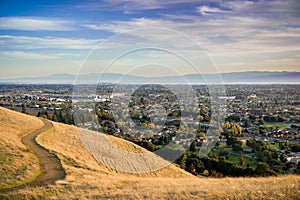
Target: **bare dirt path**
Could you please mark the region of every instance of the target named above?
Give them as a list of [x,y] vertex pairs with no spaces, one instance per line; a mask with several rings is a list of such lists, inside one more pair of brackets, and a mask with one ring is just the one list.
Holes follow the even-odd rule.
[[6,192],[27,187],[45,186],[46,185],[51,184],[55,184],[55,181],[64,179],[66,175],[66,174],[57,156],[51,153],[45,148],[38,144],[35,139],[40,134],[46,131],[51,128],[53,127],[52,123],[45,119],[41,118],[42,122],[43,120],[44,125],[43,127],[39,129],[34,131],[26,136],[22,137],[21,141],[38,157],[41,173],[41,175],[31,182],[24,185],[17,186],[12,188],[8,188],[3,190],[0,190],[0,192]]

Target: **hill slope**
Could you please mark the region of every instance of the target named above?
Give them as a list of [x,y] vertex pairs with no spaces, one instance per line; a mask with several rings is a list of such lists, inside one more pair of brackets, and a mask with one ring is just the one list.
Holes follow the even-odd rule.
[[32,153],[28,151],[27,147],[23,145],[21,141],[21,137],[43,126],[42,121],[37,118],[5,109],[0,106],[0,188],[7,188],[23,184],[32,180],[38,175],[39,171],[39,167],[36,158]]
[[[76,127],[54,123],[52,128],[38,136],[37,141],[39,143],[52,151],[60,158],[67,174],[66,179],[58,181],[55,184],[48,187],[26,188],[4,194],[0,194],[0,199],[92,199],[197,199],[297,199],[299,196],[300,176],[294,176],[277,177],[265,178],[234,178],[212,179],[203,179],[195,177],[171,165],[161,170],[155,172],[140,174],[128,174],[115,171],[98,162],[89,153],[81,142]],[[16,151],[23,145],[18,143],[18,135],[27,134],[21,128],[11,129],[15,127],[22,127],[25,121],[34,125],[31,129],[39,127],[40,121],[39,119],[0,108],[1,124],[1,136],[7,135],[6,143],[13,140],[10,144],[13,148],[14,157],[20,156],[20,152],[27,156],[28,152]],[[131,143],[118,138],[108,137],[111,142],[128,151],[135,152],[142,152],[147,150],[145,150]],[[3,151],[10,151],[7,147]],[[95,134],[95,132],[87,132],[90,134]],[[0,172],[5,175],[5,170]],[[3,120],[8,117],[11,120]],[[1,139],[1,146],[4,144]]]
[[[126,152],[139,153],[146,153],[153,154],[146,150],[132,143],[122,139],[111,136],[100,134],[97,132],[85,130],[68,125],[53,122],[53,128],[37,137],[37,142],[49,149],[57,153],[58,157],[60,158],[67,169],[67,173],[72,174],[75,166],[75,168],[88,169],[96,171],[100,174],[106,174],[113,175],[118,174],[119,177],[122,174],[126,176],[151,177],[191,178],[193,176],[183,170],[172,165],[170,165],[160,170],[147,173],[138,173],[138,171],[133,174],[124,173],[114,170],[100,162],[97,162],[91,154],[85,148],[80,139],[80,134],[85,134],[94,140],[95,140],[99,151],[106,147],[104,144],[106,138],[116,147],[118,147]],[[126,157],[120,154],[119,156],[114,158],[120,163],[131,165],[130,167],[134,166],[136,168],[141,167],[148,167],[141,163]],[[158,158],[159,163],[165,161],[159,158]],[[109,157],[112,155],[101,155],[105,157]],[[155,157],[154,153],[152,157]]]

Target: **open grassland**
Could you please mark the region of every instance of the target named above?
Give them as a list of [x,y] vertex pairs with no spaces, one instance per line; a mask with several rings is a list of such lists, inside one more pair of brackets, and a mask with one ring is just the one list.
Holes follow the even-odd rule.
[[23,114],[14,112],[0,107],[0,189],[7,188],[23,184],[31,181],[36,178],[39,173],[39,169],[38,162],[37,158],[23,145],[21,141],[21,137],[43,126],[43,122],[37,118],[33,117]]
[[[220,179],[206,178],[197,178],[172,165],[168,165],[166,168],[153,172],[138,174],[121,173],[112,169],[97,161],[86,149],[80,139],[80,134],[75,126],[70,126],[57,123],[53,123],[53,127],[39,136],[36,140],[42,145],[49,149],[59,157],[67,174],[66,179],[58,181],[55,184],[48,187],[25,188],[7,193],[0,194],[0,199],[105,199],[299,199],[300,176],[287,176],[263,178],[224,178]],[[132,153],[147,153],[147,151],[127,141],[109,136],[107,139],[119,148]],[[93,135],[98,133],[87,131],[88,134]],[[141,165],[141,163],[131,163],[137,165]]]
[[114,175],[106,175],[91,171],[81,170],[77,170],[65,181],[59,181],[56,185],[45,188],[36,188],[24,189],[7,194],[2,195],[2,198],[21,199],[258,199],[256,200],[265,199],[299,199],[299,177],[295,176],[264,178],[234,178],[212,179],[171,178],[146,178],[130,177]]

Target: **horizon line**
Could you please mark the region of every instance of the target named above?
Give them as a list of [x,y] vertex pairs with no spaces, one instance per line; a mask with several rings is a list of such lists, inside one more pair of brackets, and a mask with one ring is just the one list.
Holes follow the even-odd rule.
[[[218,75],[229,74],[248,73],[300,73],[300,71],[259,71],[255,70],[257,71],[237,71],[227,72],[213,73],[191,74],[173,75],[155,76],[146,76],[130,74],[117,73],[113,72],[109,73],[103,73],[103,74],[122,75],[126,75],[143,78],[153,78],[172,77],[184,76],[193,75]],[[66,73],[52,73],[54,74],[43,75],[31,76],[13,77],[0,77],[0,81],[2,79],[17,79],[36,78],[40,78],[54,76],[65,75],[74,76],[78,76],[78,74]],[[90,72],[92,73],[88,73],[80,74],[81,75],[96,75],[96,74],[100,75],[100,73],[96,73]]]

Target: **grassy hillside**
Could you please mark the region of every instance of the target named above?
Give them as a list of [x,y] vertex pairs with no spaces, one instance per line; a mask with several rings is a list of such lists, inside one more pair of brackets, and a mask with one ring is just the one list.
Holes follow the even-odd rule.
[[[128,141],[116,137],[100,134],[97,132],[80,129],[72,126],[53,122],[53,128],[42,134],[37,139],[38,143],[55,152],[62,161],[67,170],[67,174],[71,176],[76,169],[89,169],[98,173],[108,174],[113,175],[117,174],[119,176],[121,175],[137,177],[151,177],[194,178],[192,175],[181,169],[172,165],[168,165],[164,168],[160,170],[147,173],[138,173],[138,172],[130,174],[114,170],[98,161],[90,154],[80,140],[80,135],[85,135],[84,138],[95,142],[98,151],[103,150],[105,147],[104,142],[111,142],[115,148],[125,152],[136,153],[142,153],[151,155],[158,160],[155,162],[167,162],[157,157],[152,153]],[[128,167],[142,168],[146,166],[142,163],[124,156],[125,155],[121,153],[112,159],[118,160],[118,163],[125,165],[132,165]],[[111,155],[101,155],[108,160]],[[114,150],[111,150],[106,152],[109,152]]]
[[[263,178],[224,178],[220,179],[204,178],[197,178],[174,166],[170,165],[163,169],[153,172],[138,174],[121,173],[110,168],[96,161],[92,155],[86,150],[80,139],[80,135],[85,133],[91,135],[100,134],[94,132],[88,131],[81,133],[75,127],[57,123],[53,123],[53,127],[39,136],[38,135],[37,142],[49,149],[59,157],[67,174],[66,180],[57,181],[56,184],[48,187],[30,188],[26,188],[4,194],[0,194],[0,199],[84,199],[88,198],[93,199],[193,199],[297,199],[300,195],[299,189],[300,185],[300,176],[290,176]],[[1,109],[1,114],[17,120],[1,121],[1,132],[10,132],[7,140],[10,141],[15,135],[23,135],[5,127],[11,127],[20,126],[19,122],[19,118],[25,117],[27,121],[37,124],[35,128],[37,128],[39,123],[38,119]],[[126,151],[134,153],[139,152],[148,153],[147,151],[127,141],[108,136],[109,141]],[[13,151],[16,158],[22,151],[16,151],[22,144],[12,142],[13,150],[6,149],[5,151]],[[135,163],[133,161],[132,165],[139,165],[142,163]],[[28,152],[24,151],[24,155],[30,155]],[[0,173],[5,174],[2,168]],[[17,136],[14,142],[19,140]],[[101,150],[101,144],[99,144],[99,150]]]
[[39,173],[39,169],[38,162],[35,156],[23,145],[21,141],[21,137],[43,126],[42,121],[37,118],[5,109],[0,106],[0,188],[8,188],[14,186],[23,184],[30,181],[36,177]]

